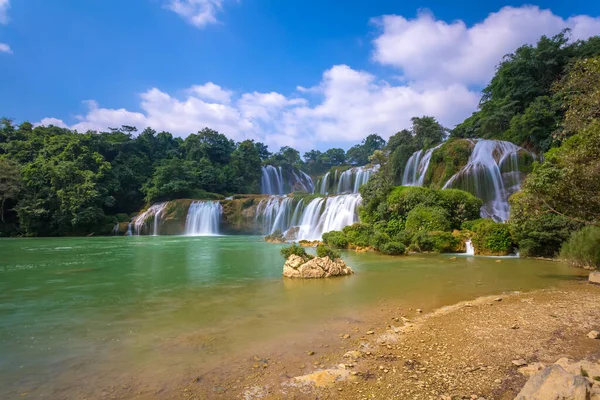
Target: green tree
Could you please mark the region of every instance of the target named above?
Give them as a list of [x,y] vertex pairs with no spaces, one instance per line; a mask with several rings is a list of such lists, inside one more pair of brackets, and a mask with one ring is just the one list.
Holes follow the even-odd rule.
[[371,134],[364,139],[360,144],[354,146],[348,150],[347,155],[347,161],[352,164],[357,165],[364,165],[368,164],[368,157],[376,150],[382,150],[386,144],[385,140],[376,134]]
[[6,201],[9,200],[15,201],[17,199],[22,187],[22,180],[19,165],[14,162],[0,159],[0,220],[3,224],[5,221],[4,214]]
[[259,152],[255,144],[252,140],[247,140],[240,143],[237,148],[232,154],[231,159],[231,164],[235,171],[235,188],[238,193],[257,193],[259,190],[259,183],[261,176],[261,160]]

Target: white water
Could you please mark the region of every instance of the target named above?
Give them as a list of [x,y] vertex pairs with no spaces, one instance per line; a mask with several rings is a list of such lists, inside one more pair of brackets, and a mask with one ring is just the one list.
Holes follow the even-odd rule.
[[[370,178],[379,168],[379,166],[375,166],[369,168],[362,166],[360,167],[353,167],[341,173],[338,180],[337,171],[336,169],[334,177],[331,186],[335,187],[335,190],[328,194],[339,194],[358,193],[361,186],[367,183]],[[327,185],[329,174],[328,172],[322,179],[319,192],[321,194],[327,194],[327,188],[331,185]]]
[[261,222],[261,232],[264,234],[269,234],[273,233],[277,230],[284,232],[290,228],[291,209],[293,202],[293,198],[278,196],[273,196],[261,200],[256,211],[256,220]]
[[466,255],[473,256],[474,254],[474,248],[472,244],[471,240],[467,240],[465,244],[466,244]]
[[161,203],[158,203],[151,206],[147,210],[136,217],[133,222],[135,235],[140,235],[145,227],[146,229],[146,220],[151,217],[153,217],[152,235],[157,236],[159,233],[159,228],[160,216],[166,207],[169,202],[165,202]]
[[518,164],[518,153],[525,150],[518,146],[509,142],[493,140],[478,140],[475,146],[467,164],[457,173],[448,180],[443,188],[457,188],[470,192],[483,200],[484,204],[481,209],[481,216],[485,218],[492,218],[497,221],[506,221],[509,217],[510,207],[507,199],[511,194],[520,189],[522,178]]
[[195,201],[191,203],[187,214],[185,228],[185,234],[189,236],[213,236],[219,234],[219,224],[222,211],[222,205],[217,201]]
[[323,233],[335,230],[339,230],[358,221],[358,215],[357,210],[362,200],[360,194],[348,194],[324,198],[318,198],[310,202],[305,208],[300,221],[300,228],[297,236],[298,240],[320,240]]
[[429,149],[423,154],[423,150],[420,150],[412,154],[407,163],[404,172],[402,182],[402,186],[423,186],[426,173],[428,169],[433,151],[441,146],[441,144],[433,148]]
[[267,165],[262,167],[261,184],[261,193],[265,194],[276,195],[283,195],[284,193],[282,172],[281,167],[277,168],[271,165]]

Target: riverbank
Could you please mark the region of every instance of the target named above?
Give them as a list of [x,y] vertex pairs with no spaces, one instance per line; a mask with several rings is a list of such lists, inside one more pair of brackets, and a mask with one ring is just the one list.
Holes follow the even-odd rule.
[[[581,281],[575,281],[560,288],[484,297],[468,302],[463,302],[423,314],[416,310],[404,310],[385,306],[376,311],[379,323],[368,326],[359,322],[348,322],[345,329],[339,329],[337,343],[316,343],[302,355],[280,348],[272,353],[239,360],[237,365],[222,365],[176,389],[179,396],[190,399],[221,398],[372,399],[423,399],[462,398],[513,399],[528,379],[521,374],[513,361],[552,363],[563,357],[579,360],[588,359],[597,362],[600,358],[600,341],[587,338],[588,331],[600,328],[600,288]],[[294,377],[310,375],[301,381]],[[315,371],[329,370],[311,376]]]

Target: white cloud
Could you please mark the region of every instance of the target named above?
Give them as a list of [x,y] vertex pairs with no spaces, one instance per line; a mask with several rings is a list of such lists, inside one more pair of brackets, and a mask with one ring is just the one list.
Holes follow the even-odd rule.
[[10,1],[8,0],[0,0],[0,24],[7,24],[9,21],[8,12],[9,7],[10,9]]
[[168,0],[166,7],[180,16],[193,25],[199,28],[202,28],[210,24],[218,23],[217,14],[222,10],[223,6],[224,0]]
[[[223,133],[235,140],[254,139],[263,141],[275,148],[285,145],[291,145],[303,150],[310,149],[320,142],[350,143],[358,141],[370,133],[378,133],[386,138],[397,131],[410,125],[410,118],[419,115],[435,115],[442,122],[451,126],[468,116],[477,104],[478,94],[469,91],[464,86],[456,85],[438,89],[423,89],[407,86],[393,86],[366,72],[354,70],[346,65],[338,65],[325,72],[321,83],[310,90],[321,95],[321,100],[314,106],[301,97],[287,97],[279,93],[244,93],[232,101],[231,95],[222,98],[220,102],[206,101],[206,90],[197,91],[198,87],[214,89],[213,84],[194,86],[184,91],[189,97],[179,99],[156,88],[141,94],[140,111],[135,112],[124,109],[101,108],[93,101],[87,101],[88,113],[77,118],[78,122],[69,127],[81,132],[89,130],[102,130],[123,125],[134,125],[141,129],[150,126],[157,130],[165,130],[184,137],[205,127],[210,127]],[[37,123],[64,126],[64,121],[53,119],[45,119]],[[219,87],[218,93],[233,93]]]
[[189,91],[194,94],[203,99],[226,103],[229,103],[233,92],[231,91],[222,89],[221,87],[211,82],[209,82],[203,85],[195,85],[191,87]]
[[[486,84],[504,54],[511,52],[524,43],[534,43],[543,34],[554,35],[566,27],[572,27],[572,39],[586,38],[600,31],[600,20],[586,16],[576,16],[565,20],[537,7],[526,6],[519,8],[506,7],[488,16],[484,21],[471,27],[460,21],[449,23],[437,20],[430,14],[422,13],[412,20],[397,16],[386,16],[376,19],[382,30],[374,41],[376,61],[399,68],[387,82],[368,72],[354,69],[346,65],[336,65],[325,71],[317,84],[311,87],[297,86],[295,92],[288,95],[275,92],[258,92],[238,93],[211,82],[193,86],[179,92],[183,96],[176,96],[154,88],[140,95],[139,111],[103,108],[94,102],[88,102],[88,111],[69,127],[79,131],[101,130],[122,125],[134,125],[141,129],[148,126],[184,137],[205,127],[211,127],[236,140],[251,138],[265,142],[274,149],[287,144],[303,150],[335,144],[350,146],[371,133],[377,133],[386,139],[397,131],[410,126],[412,116],[433,115],[445,126],[452,127],[466,118],[476,109],[480,97],[479,90],[470,86]],[[180,0],[172,3],[189,5],[212,4],[219,9],[222,1]],[[66,123],[55,119],[45,119],[57,125]]]
[[35,124],[36,126],[40,125],[45,126],[49,126],[51,125],[62,128],[68,128],[67,124],[65,124],[62,120],[54,118],[43,118],[42,120]]
[[9,45],[8,45],[4,43],[0,43],[0,52],[4,52],[7,53],[12,54],[13,52]]
[[600,19],[587,16],[577,16],[565,19],[555,15],[549,10],[542,10],[538,7],[526,6],[518,8],[505,7],[495,13],[491,13],[485,20],[470,27],[460,20],[449,23],[435,19],[431,13],[421,11],[415,19],[407,19],[401,16],[393,15],[384,16],[373,20],[382,28],[381,35],[374,40],[375,50],[373,56],[375,61],[402,69],[405,77],[411,80],[433,80],[444,84],[455,83],[483,85],[493,76],[496,66],[503,56],[525,43],[533,44],[543,35],[551,36],[566,28],[572,28],[572,40],[584,39],[600,33]]

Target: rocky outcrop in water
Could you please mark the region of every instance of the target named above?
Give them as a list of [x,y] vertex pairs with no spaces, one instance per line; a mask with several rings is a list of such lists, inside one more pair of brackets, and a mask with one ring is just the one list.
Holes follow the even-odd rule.
[[352,269],[341,259],[332,260],[328,257],[317,257],[310,260],[306,261],[301,257],[292,254],[286,261],[283,268],[283,276],[291,278],[305,278],[309,279],[314,278],[325,278],[335,276],[350,275],[354,273]]

